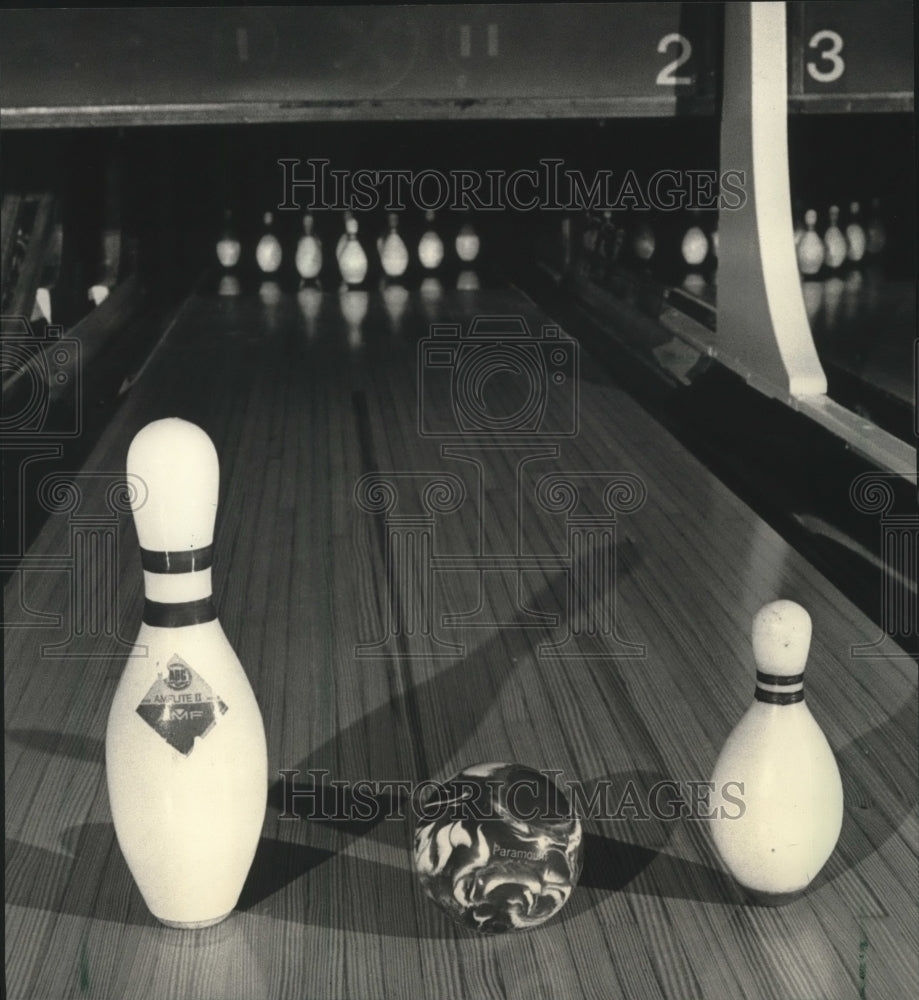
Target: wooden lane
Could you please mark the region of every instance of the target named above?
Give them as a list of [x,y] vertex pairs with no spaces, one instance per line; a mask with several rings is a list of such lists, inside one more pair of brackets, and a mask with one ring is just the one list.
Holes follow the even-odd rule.
[[[720,631],[723,604],[736,604],[739,586],[752,590],[748,608],[750,616],[757,605],[778,593],[789,592],[815,609],[815,596],[827,585],[805,566],[785,566],[791,556],[783,542],[763,524],[754,525],[752,548],[749,540],[751,519],[734,498],[722,490],[711,490],[711,482],[690,475],[679,483],[682,497],[689,502],[687,508],[710,522],[710,530],[704,533],[696,546],[684,551],[686,533],[698,532],[698,523],[665,496],[661,505],[670,515],[671,524],[661,524],[659,512],[652,522],[654,534],[659,536],[662,528],[669,529],[677,538],[663,538],[664,545],[655,545],[655,537],[650,535],[642,539],[641,552],[657,557],[660,566],[645,575],[652,581],[665,580],[668,592],[653,594],[653,604],[658,621],[654,634],[656,640],[661,614],[674,618],[673,628],[683,633],[683,645],[675,644],[671,663],[689,658],[685,650],[694,646],[699,665],[707,669],[698,673],[689,670],[674,675],[678,683],[684,677],[688,705],[702,705],[692,722],[701,729],[717,727],[717,737],[712,739],[710,752],[713,759],[730,726],[749,701],[749,687],[734,684],[736,705],[730,715],[713,716],[709,699],[732,692],[720,682],[733,677],[738,664],[750,662],[746,625],[740,627],[728,618],[724,632]],[[854,701],[863,716],[863,698],[854,699],[852,691],[835,685],[832,679],[834,664],[816,649],[814,657],[830,668],[827,674],[815,675],[818,682],[843,695],[838,699],[840,710],[849,709]],[[617,467],[651,469],[658,458],[662,473],[674,448],[663,441],[643,461],[620,463]],[[680,735],[672,732],[665,707],[660,707],[664,720],[661,726],[661,742],[673,744]],[[706,682],[705,703],[691,696],[700,679]],[[729,650],[712,658],[713,643],[721,647],[729,636],[732,644]],[[684,734],[689,749],[697,742],[699,733],[690,729]],[[655,690],[646,710],[653,711],[659,707],[660,692]],[[706,502],[699,502],[694,495],[700,486],[709,488]],[[706,676],[711,669],[723,665],[725,678]],[[722,556],[726,545],[739,557],[726,562]],[[603,441],[602,435],[584,434],[580,440],[590,442]],[[914,700],[903,705],[904,718],[914,713]],[[854,612],[851,608],[839,607],[837,612],[849,619]],[[702,586],[700,590],[686,585],[694,576]],[[636,437],[634,426],[623,439],[630,442]],[[893,818],[892,829],[902,820],[902,809]],[[900,728],[900,743],[906,743],[908,730]],[[685,575],[672,572],[676,559]],[[863,683],[859,675],[858,693],[862,694]],[[879,672],[873,669],[876,681],[882,680]],[[841,646],[844,652],[854,635]],[[719,599],[715,605],[711,603],[712,595]],[[818,636],[822,623],[817,617]],[[666,474],[658,480],[666,483]],[[829,685],[822,679],[829,676]]]
[[[915,972],[916,834],[915,662],[899,658],[859,660],[848,650],[878,637],[868,621],[582,355],[578,434],[552,444],[484,439],[460,454],[419,433],[417,343],[434,321],[467,324],[475,314],[522,314],[535,332],[547,318],[515,291],[411,295],[398,325],[381,295],[345,303],[337,295],[193,299],[82,470],[119,474],[131,436],[150,419],[177,414],[202,424],[222,457],[214,578],[219,615],[252,680],[265,718],[271,773],[296,769],[303,789],[315,768],[342,782],[442,779],[475,760],[510,759],[558,771],[587,795],[606,789],[610,814],[586,819],[586,863],[580,886],[561,915],[534,933],[483,941],[457,930],[422,897],[411,876],[409,819],[308,818],[313,798],[297,799],[298,820],[280,820],[282,784],[274,780],[259,853],[237,913],[225,925],[188,935],[158,927],[146,912],[113,840],[101,752],[107,708],[122,666],[117,657],[72,661],[44,658],[40,646],[60,639],[61,628],[6,633],[8,980],[11,996],[609,997],[856,996],[864,957],[868,995],[903,995]],[[717,860],[704,820],[671,821],[616,804],[629,790],[640,805],[659,781],[675,781],[685,799],[690,782],[707,781],[719,748],[752,696],[749,620],[759,605],[780,595],[801,600],[814,618],[814,646],[808,672],[809,701],[839,759],[848,804],[839,847],[807,897],[776,911],[747,906]],[[566,514],[542,510],[533,498],[542,475],[601,473],[636,475],[648,495],[638,510],[617,517],[617,628],[621,639],[645,645],[644,656],[617,659],[540,659],[536,648],[563,632],[567,608]],[[366,473],[402,474],[400,501],[418,508],[418,485],[451,473],[463,484],[466,499],[457,511],[436,515],[435,550],[455,567],[435,572],[435,616],[481,613],[480,627],[436,628],[441,639],[465,644],[465,657],[412,658],[403,639],[390,659],[354,655],[387,633],[386,521],[357,507],[354,488]],[[118,522],[117,606],[123,632],[133,638],[141,603],[139,558],[129,517]],[[29,607],[67,613],[68,577],[60,570],[27,575]],[[51,517],[29,556],[67,553],[71,528],[64,514]],[[103,509],[104,481],[83,477],[86,509]],[[494,568],[480,575],[463,557],[491,555]],[[535,626],[533,611],[560,616],[560,627]],[[434,398],[440,427],[450,416],[447,394]],[[512,556],[534,556],[519,582]],[[99,635],[89,653],[111,653],[111,639]],[[17,610],[18,590],[6,590],[7,615]]]

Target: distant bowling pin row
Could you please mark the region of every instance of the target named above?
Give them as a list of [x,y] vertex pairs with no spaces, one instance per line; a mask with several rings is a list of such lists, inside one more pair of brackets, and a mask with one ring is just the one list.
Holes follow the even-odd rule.
[[696,270],[714,265],[718,254],[718,231],[716,225],[706,226],[701,218],[694,215],[681,220],[634,218],[624,222],[618,222],[613,212],[606,210],[602,214],[586,213],[581,234],[581,250],[589,256],[612,263],[636,263],[642,266],[653,266],[663,259],[669,264],[676,263],[676,249],[683,267]]
[[[707,232],[700,219],[689,219],[682,223],[648,219],[624,224],[617,222],[611,210],[600,214],[586,213],[581,234],[581,250],[591,258],[612,263],[629,262],[651,267],[667,256],[673,262],[677,245],[682,265],[691,270],[715,266],[718,254],[718,230],[713,225]],[[816,211],[809,209],[795,231],[795,245],[799,269],[804,276],[814,276],[861,263],[864,258],[881,254],[886,246],[886,232],[878,211],[878,202],[875,198],[871,220],[863,227],[858,202],[851,202],[846,220],[841,219],[840,207],[833,205],[828,210],[826,227],[821,235],[816,229],[818,219]]]
[[[359,233],[359,224],[352,212],[344,212],[343,229],[334,246],[334,258],[342,280],[348,285],[362,285],[372,267],[371,258]],[[402,278],[412,265],[412,252],[399,230],[400,219],[397,213],[389,213],[385,230],[375,241],[375,257],[384,276],[393,279]],[[308,281],[316,280],[327,265],[326,250],[316,229],[314,216],[308,212],[302,219],[303,228],[294,250],[294,266],[301,279]],[[424,272],[435,272],[445,263],[447,252],[443,231],[432,211],[425,214],[425,228],[415,247],[415,258]],[[267,211],[263,218],[263,230],[254,250],[254,261],[263,275],[274,275],[281,269],[285,256],[281,240],[277,234],[273,214]],[[457,262],[469,266],[479,257],[480,239],[471,223],[466,222],[459,229],[452,243]],[[225,269],[235,268],[241,259],[241,243],[228,228],[217,244],[217,258]]]
[[815,209],[808,209],[796,227],[794,237],[799,271],[805,277],[815,277],[838,271],[847,266],[857,266],[868,256],[879,256],[886,246],[886,232],[878,213],[878,200],[874,199],[872,219],[863,227],[859,202],[850,203],[847,216],[843,221],[839,206],[831,204],[826,215],[827,224],[821,235],[817,228],[819,217]]
[[[202,928],[226,918],[237,903],[260,841],[267,804],[268,762],[265,726],[251,685],[218,620],[211,587],[212,548],[218,497],[219,463],[213,443],[201,428],[175,417],[149,423],[134,438],[127,453],[128,482],[145,486],[131,491],[146,597],[138,636],[113,697],[106,730],[105,751],[108,793],[117,839],[128,866],[151,912],[164,924],[182,928]],[[752,640],[757,671],[754,699],[724,744],[713,770],[712,837],[724,864],[740,884],[762,901],[776,903],[805,890],[833,852],[843,820],[843,792],[834,754],[804,701],[804,672],[811,636],[811,618],[799,604],[777,600],[763,607],[754,618]]]

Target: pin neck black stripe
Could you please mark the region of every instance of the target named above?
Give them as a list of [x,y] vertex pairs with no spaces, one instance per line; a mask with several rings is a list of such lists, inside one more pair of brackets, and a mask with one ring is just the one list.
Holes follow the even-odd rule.
[[792,692],[778,692],[766,690],[757,685],[755,691],[755,699],[766,703],[780,705],[787,705],[797,703],[804,700],[804,693],[803,689]]
[[200,549],[179,551],[158,551],[141,548],[141,554],[142,566],[144,570],[157,573],[168,574],[195,572],[211,568],[213,557],[213,546],[209,545]]
[[803,683],[804,677],[803,673],[789,676],[769,674],[758,671],[756,673],[756,680],[758,684],[766,684],[778,686],[789,686]]
[[176,628],[210,622],[218,618],[212,597],[208,596],[202,599],[177,603],[164,603],[145,600],[143,615],[143,623],[153,626],[167,628]]

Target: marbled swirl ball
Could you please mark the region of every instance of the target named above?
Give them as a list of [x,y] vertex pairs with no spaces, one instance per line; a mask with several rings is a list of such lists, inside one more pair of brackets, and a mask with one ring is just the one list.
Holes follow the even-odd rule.
[[416,805],[414,845],[414,868],[425,893],[461,925],[487,934],[524,930],[544,923],[565,905],[580,875],[582,863],[582,826],[566,798],[548,776],[519,764],[485,763],[466,768],[442,785],[427,785]]

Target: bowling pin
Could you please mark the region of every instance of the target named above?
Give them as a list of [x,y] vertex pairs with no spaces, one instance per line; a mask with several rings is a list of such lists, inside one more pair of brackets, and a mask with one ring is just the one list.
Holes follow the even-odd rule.
[[700,226],[694,225],[687,229],[681,243],[681,255],[687,266],[695,268],[701,266],[707,258],[709,249],[708,238]]
[[323,259],[322,246],[314,231],[314,222],[312,214],[308,213],[303,218],[303,233],[298,242],[295,259],[295,266],[300,277],[305,280],[313,280],[318,276],[322,268]]
[[343,217],[344,225],[344,230],[337,241],[336,248],[336,260],[340,257],[342,251],[348,239],[348,221],[354,218],[353,214],[350,210],[346,210]]
[[811,619],[804,608],[792,601],[781,600],[765,605],[754,617],[752,635],[754,658],[757,666],[755,700],[727,739],[714,768],[711,829],[719,854],[730,873],[761,902],[777,904],[806,889],[835,849],[842,823],[843,793],[837,764],[828,742],[804,701],[803,676],[811,638]]
[[259,269],[266,274],[273,274],[279,270],[282,259],[282,250],[280,242],[274,232],[274,220],[271,212],[266,212],[263,217],[264,232],[260,238],[256,247],[256,259]]
[[472,264],[477,258],[480,251],[480,239],[471,223],[463,223],[455,239],[455,248],[458,259],[465,264]]
[[425,215],[428,227],[420,239],[418,250],[419,259],[423,267],[428,270],[436,270],[443,261],[444,253],[443,241],[434,228],[435,216],[434,212],[429,210]]
[[648,263],[654,255],[656,248],[656,241],[654,233],[650,225],[646,223],[640,223],[632,240],[632,250],[636,258],[643,263]]
[[817,275],[824,263],[825,255],[824,244],[815,230],[817,215],[815,210],[810,209],[805,212],[805,223],[806,229],[797,246],[796,251],[799,269],[802,275],[810,276]]
[[829,225],[824,234],[825,256],[826,265],[832,270],[838,270],[846,260],[848,249],[845,238],[838,224],[840,211],[838,206],[832,205],[829,209]]
[[267,793],[266,741],[260,712],[245,673],[218,621],[211,590],[211,552],[218,494],[219,467],[215,447],[202,429],[181,419],[169,418],[150,423],[134,437],[126,457],[129,480],[145,485],[131,500],[144,571],[145,604],[139,633],[116,690],[108,718],[105,746],[107,783],[116,836],[128,866],[151,913],[165,925],[184,928],[206,927],[227,917],[236,904],[252,862],[263,825]]
[[367,274],[368,264],[366,253],[357,238],[358,226],[357,220],[352,216],[346,221],[346,240],[338,256],[339,268],[343,279],[347,285],[357,285],[363,282]]
[[407,246],[398,231],[398,214],[389,212],[388,219],[388,231],[378,242],[378,251],[381,261],[382,268],[386,276],[392,278],[397,278],[403,276],[409,264],[409,254]]
[[241,245],[232,225],[231,212],[227,210],[224,216],[224,224],[222,234],[216,245],[216,256],[221,266],[228,270],[237,266],[241,253]]
[[866,235],[860,221],[860,207],[858,202],[851,202],[849,210],[850,218],[845,233],[848,249],[847,256],[849,261],[853,263],[860,263],[866,253]]
[[880,203],[878,198],[873,198],[871,203],[872,209],[872,215],[866,229],[866,253],[873,256],[881,254],[885,248],[887,239],[886,229],[880,217]]

